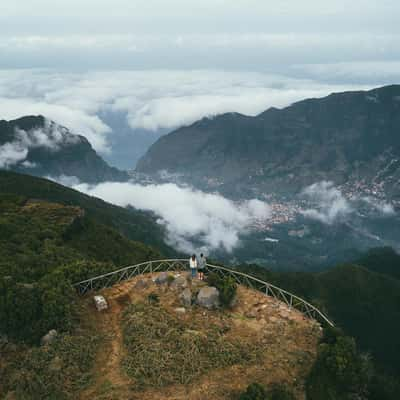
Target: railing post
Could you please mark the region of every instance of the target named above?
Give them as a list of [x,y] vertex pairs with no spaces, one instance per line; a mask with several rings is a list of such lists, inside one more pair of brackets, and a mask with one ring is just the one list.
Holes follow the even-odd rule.
[[153,271],[152,265],[152,261],[150,261],[150,273],[154,272]]

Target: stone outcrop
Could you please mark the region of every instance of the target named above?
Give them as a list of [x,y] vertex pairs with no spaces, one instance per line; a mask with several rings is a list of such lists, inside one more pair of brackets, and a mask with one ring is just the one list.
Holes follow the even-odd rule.
[[219,290],[214,287],[207,286],[202,288],[201,288],[197,296],[197,300],[196,301],[199,306],[209,309],[213,309],[218,307],[220,303],[219,300]]
[[190,289],[189,288],[185,288],[179,297],[182,304],[186,307],[190,307],[192,303],[192,293]]
[[41,338],[41,344],[44,346],[50,344],[55,340],[58,335],[58,333],[55,329],[51,330],[45,335]]

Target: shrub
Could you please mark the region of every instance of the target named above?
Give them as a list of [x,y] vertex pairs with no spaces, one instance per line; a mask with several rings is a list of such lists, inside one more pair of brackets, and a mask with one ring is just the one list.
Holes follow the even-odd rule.
[[219,297],[222,307],[226,308],[231,307],[237,291],[237,285],[235,281],[232,277],[227,276],[225,277],[221,277],[215,273],[213,273],[208,276],[207,281],[209,285],[217,288],[219,292]]
[[267,399],[270,400],[295,400],[294,396],[293,395],[288,389],[286,386],[280,384],[276,384],[271,387],[272,388],[268,390],[268,394]]
[[371,363],[369,357],[358,352],[354,339],[346,336],[338,336],[334,339],[333,334],[328,337],[330,342],[320,344],[317,360],[309,376],[307,384],[307,398],[311,400],[319,400],[325,398],[341,400],[357,398],[361,400],[367,398],[368,388],[372,373]]
[[158,294],[154,292],[151,293],[147,296],[147,300],[149,304],[158,304],[160,300]]
[[257,383],[251,383],[247,388],[245,392],[240,395],[239,400],[267,400],[267,394],[266,390],[264,386]]
[[263,385],[256,383],[251,383],[247,388],[245,392],[240,395],[239,400],[293,400],[295,399],[293,395],[284,385],[278,384],[272,385],[267,391]]
[[175,276],[171,274],[170,273],[167,277],[167,282],[169,286],[175,279]]

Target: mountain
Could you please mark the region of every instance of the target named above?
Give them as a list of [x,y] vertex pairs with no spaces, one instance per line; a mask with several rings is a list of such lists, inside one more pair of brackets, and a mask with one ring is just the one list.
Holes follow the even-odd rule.
[[341,185],[349,182],[383,191],[391,197],[400,197],[400,135],[400,85],[392,85],[368,91],[358,91],[332,94],[324,98],[303,100],[283,109],[271,108],[254,117],[231,113],[203,119],[189,126],[183,127],[159,139],[138,163],[137,172],[155,174],[164,170],[202,188],[217,189],[233,196],[246,197],[256,194],[272,192],[286,195],[295,193],[307,186],[319,181],[328,180]]
[[78,178],[81,182],[94,183],[105,181],[121,181],[129,179],[126,173],[110,166],[99,156],[85,137],[71,133],[68,129],[48,120],[42,116],[27,116],[11,121],[0,121],[0,168],[12,170],[33,175],[57,177],[65,176]]

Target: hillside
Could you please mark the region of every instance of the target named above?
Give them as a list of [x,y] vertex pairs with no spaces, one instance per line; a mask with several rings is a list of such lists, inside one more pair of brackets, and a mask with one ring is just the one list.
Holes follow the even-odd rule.
[[69,206],[77,206],[83,209],[88,217],[92,218],[97,221],[118,231],[129,239],[145,243],[158,249],[166,255],[174,255],[175,251],[165,244],[165,237],[163,228],[157,223],[155,218],[148,213],[139,211],[132,209],[127,209],[109,204],[97,198],[91,197],[74,190],[48,180],[17,173],[5,171],[0,171],[0,193],[12,193],[30,199],[39,199],[58,203]]
[[255,194],[271,192],[288,196],[318,181],[329,180],[339,185],[351,182],[380,189],[389,197],[400,197],[400,189],[396,183],[400,176],[400,141],[398,133],[400,126],[400,84],[367,91],[336,93],[324,98],[304,100],[282,109],[271,108],[254,117],[231,113],[203,119],[189,126],[180,128],[158,140],[138,163],[136,171],[155,175],[158,171],[165,170],[172,174],[178,174],[182,180],[204,188],[217,189],[235,197],[248,197]]
[[[56,394],[67,399],[153,399],[206,399],[212,400],[235,399],[252,381],[269,386],[273,384],[286,385],[298,400],[304,399],[305,381],[317,355],[317,347],[321,332],[317,323],[305,318],[298,312],[289,312],[287,306],[244,287],[239,288],[236,304],[232,310],[208,310],[195,305],[183,308],[179,298],[183,288],[173,284],[173,279],[156,286],[153,280],[156,276],[147,274],[102,291],[109,304],[109,309],[100,313],[96,311],[91,296],[82,300],[80,311],[83,328],[71,335],[69,341],[79,348],[92,336],[89,346],[91,354],[66,354],[65,337],[60,338],[52,344],[38,348],[34,354],[28,352],[19,359],[19,372],[9,365],[5,370],[5,392],[14,390],[16,376],[21,375],[23,380],[19,382],[20,394],[24,399],[39,398],[55,398]],[[29,362],[27,368],[20,362],[28,357],[48,359],[48,364],[35,365]],[[81,381],[77,376],[79,359],[84,360],[85,368]],[[188,283],[194,293],[205,284],[198,281]],[[36,391],[33,396],[32,384]],[[47,382],[41,380],[45,375]]]
[[115,168],[111,167],[99,156],[85,137],[71,133],[67,128],[58,125],[42,116],[28,116],[10,121],[0,121],[0,168],[12,170],[38,176],[47,176],[56,177],[64,176],[75,177],[84,182],[91,183],[96,183],[104,181],[121,181],[129,179],[127,174]]
[[[288,273],[270,272],[255,266],[241,266],[240,269],[247,271],[299,295],[317,305],[323,310],[348,334],[356,338],[362,349],[371,353],[378,365],[384,369],[398,376],[400,372],[398,362],[400,354],[400,282],[387,275],[371,271],[362,266],[348,264],[335,267],[325,272],[312,274],[304,272],[294,273]],[[388,259],[385,264],[389,264]]]

